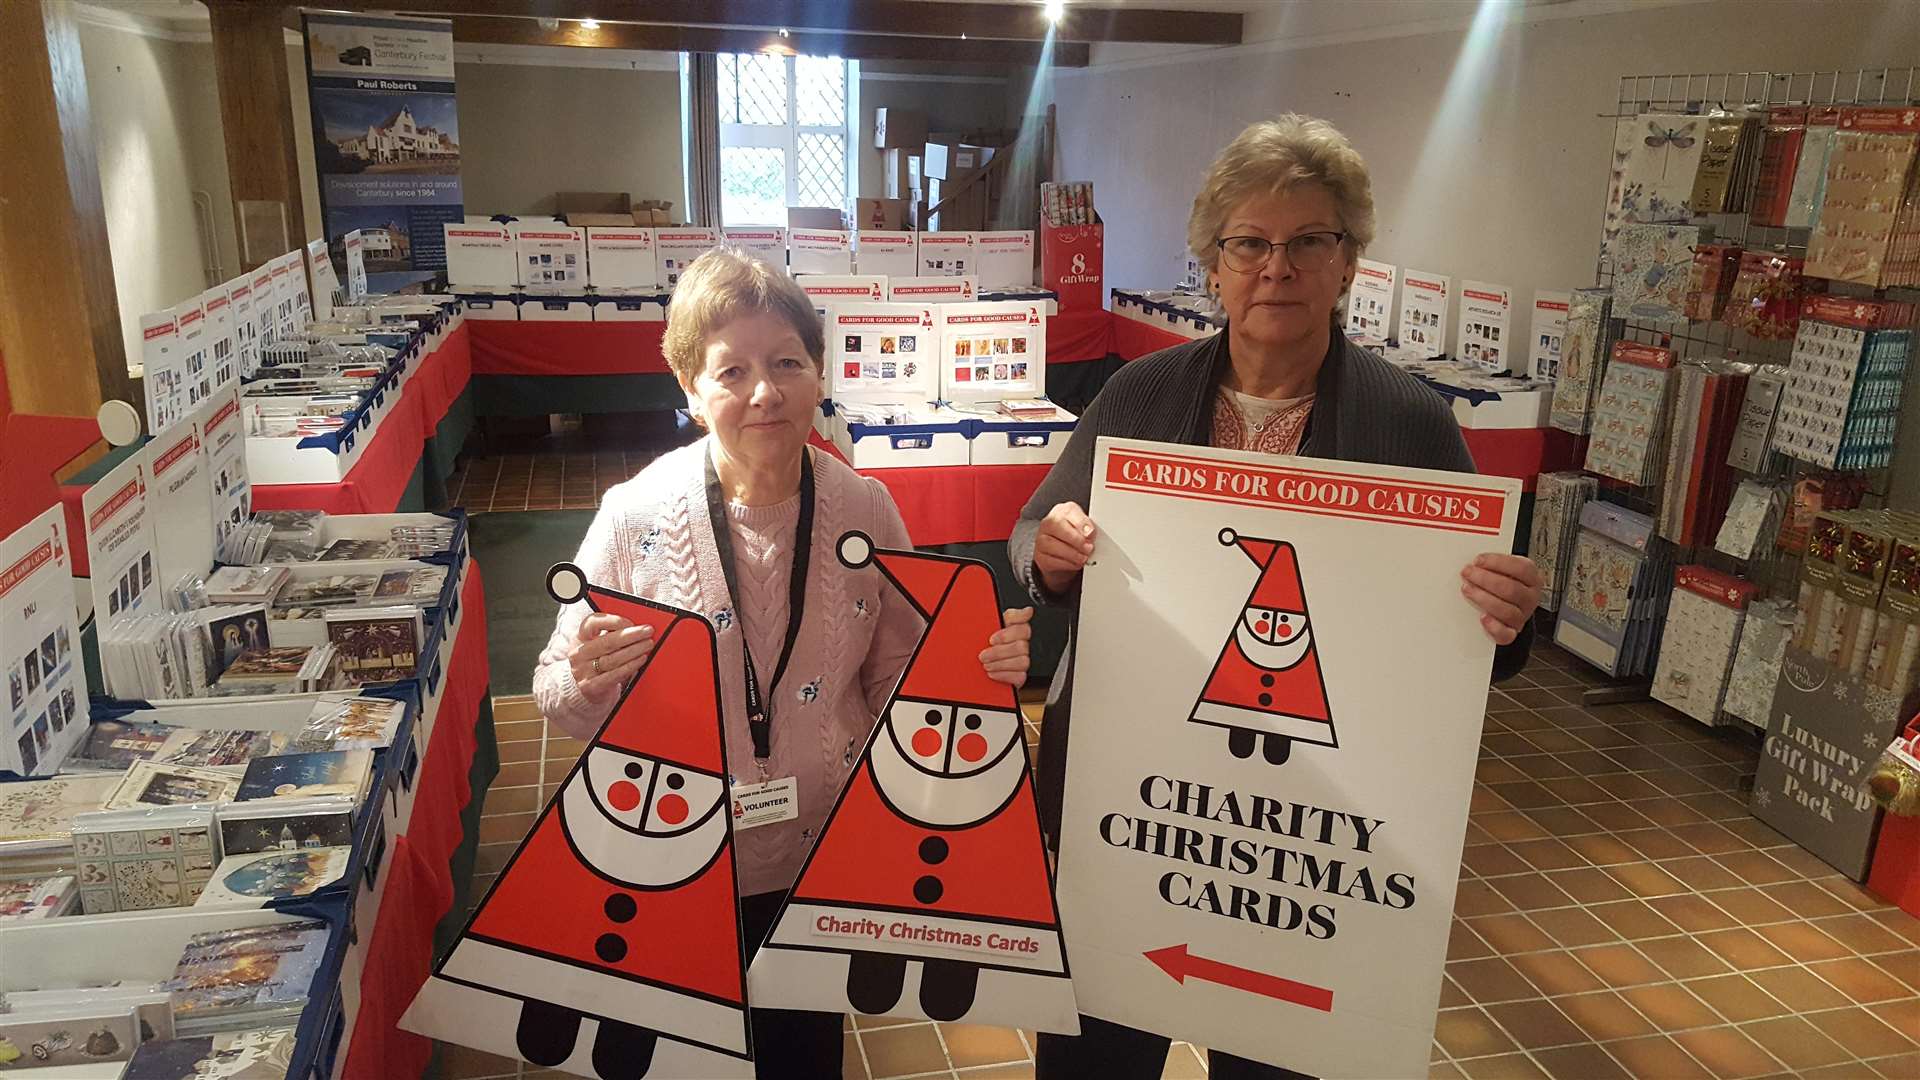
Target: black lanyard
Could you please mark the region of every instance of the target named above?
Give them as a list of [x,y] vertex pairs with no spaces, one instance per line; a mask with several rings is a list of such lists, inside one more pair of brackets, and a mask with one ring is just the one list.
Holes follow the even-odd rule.
[[[772,710],[766,696],[762,694],[739,606],[739,594],[730,529],[725,509],[725,499],[710,451],[705,456],[707,501],[715,540],[736,622],[740,622],[748,725],[756,758],[764,759],[770,756]],[[803,449],[799,490],[800,502],[789,588],[789,615],[783,646],[768,687],[768,693],[776,690],[789,664],[802,624],[810,556],[815,497],[815,485],[810,452]]]

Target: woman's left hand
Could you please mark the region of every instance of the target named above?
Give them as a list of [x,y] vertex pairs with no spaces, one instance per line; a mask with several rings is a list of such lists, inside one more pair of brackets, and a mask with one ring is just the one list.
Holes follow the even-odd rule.
[[1538,569],[1529,558],[1508,554],[1487,553],[1479,556],[1461,571],[1463,595],[1482,612],[1481,622],[1488,635],[1498,644],[1505,645],[1514,641],[1532,616],[1539,603],[1542,580]]
[[1003,613],[1005,625],[989,638],[989,647],[978,655],[989,678],[1018,688],[1024,684],[1029,670],[1029,642],[1032,635],[1031,621],[1035,608],[1008,609]]

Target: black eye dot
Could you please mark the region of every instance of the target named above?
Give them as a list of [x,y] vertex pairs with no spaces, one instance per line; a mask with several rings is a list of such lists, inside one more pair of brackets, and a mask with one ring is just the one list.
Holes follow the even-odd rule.
[[638,779],[644,774],[644,767],[637,763],[630,763],[625,766],[624,771],[629,778]]
[[681,789],[685,783],[685,777],[679,774],[671,774],[666,778],[666,783],[669,788],[675,790]]
[[1278,618],[1279,622],[1284,624],[1290,622],[1290,616],[1282,614]]
[[942,722],[942,714],[940,710],[930,709],[925,714],[925,722],[929,725],[937,725]]
[[966,727],[970,730],[976,730],[980,728],[982,724],[982,718],[977,714],[969,714],[964,721]]

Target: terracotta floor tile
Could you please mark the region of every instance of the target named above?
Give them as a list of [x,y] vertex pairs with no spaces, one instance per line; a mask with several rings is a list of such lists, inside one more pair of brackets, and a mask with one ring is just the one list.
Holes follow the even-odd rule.
[[1611,834],[1599,834],[1588,836],[1574,836],[1567,840],[1567,845],[1595,865],[1600,866],[1623,864],[1639,861],[1640,856],[1631,848]]
[[1451,1062],[1438,1062],[1430,1065],[1428,1073],[1428,1080],[1466,1080],[1466,1074]]
[[1716,1025],[1722,1022],[1718,1014],[1679,983],[1662,983],[1623,989],[1621,995],[1651,1021],[1656,1028],[1670,1033],[1693,1028]]
[[1549,1001],[1536,999],[1488,1006],[1486,1010],[1516,1041],[1529,1050],[1545,1047],[1568,1045],[1587,1041],[1584,1033]]
[[1687,857],[1665,860],[1660,863],[1661,867],[1695,891],[1704,891],[1742,886],[1742,880],[1704,854]]
[[1475,781],[1481,784],[1509,783],[1529,780],[1533,778],[1514,764],[1514,759],[1492,758],[1480,762],[1475,768]]
[[1449,977],[1443,977],[1440,1000],[1440,1009],[1449,1009],[1472,1005],[1472,1000]]
[[[1891,954],[1869,958],[1876,966],[1914,991],[1920,992],[1920,963],[1916,963],[1912,953]],[[1920,1025],[1916,1025],[1916,1030],[1920,1030]]]
[[1898,1031],[1912,1035],[1920,1032],[1920,999],[1909,999],[1870,1005],[1869,1010]]
[[1629,940],[1667,936],[1680,932],[1675,926],[1646,902],[1637,899],[1593,906],[1587,910]]
[[947,1070],[948,1064],[933,1023],[921,1023],[864,1032],[859,1036],[874,1078],[906,1076],[936,1070]]
[[1508,843],[1544,837],[1548,834],[1537,824],[1516,811],[1499,811],[1478,816],[1476,823],[1497,839]]
[[1559,839],[1547,839],[1518,842],[1510,846],[1513,853],[1533,867],[1542,870],[1558,870],[1587,866],[1588,861]]
[[1835,1041],[1855,1056],[1868,1059],[1913,1052],[1916,1042],[1920,1040],[1920,1031],[1900,1032],[1863,1007],[1811,1014],[1805,1017],[1816,1029]]
[[1853,956],[1852,949],[1810,924],[1801,922],[1790,922],[1759,927],[1756,932],[1795,960],[1807,964],[1818,961],[1838,959]]
[[1718,854],[1751,849],[1748,841],[1716,823],[1703,821],[1692,824],[1669,826],[1674,835],[1701,852],[1708,854]]
[[1462,917],[1494,914],[1513,911],[1514,907],[1484,880],[1461,881],[1456,892],[1455,915]]
[[1716,794],[1713,784],[1692,771],[1674,768],[1651,770],[1639,774],[1652,791],[1679,798],[1685,803],[1688,796]]
[[1577,902],[1584,904],[1596,904],[1628,898],[1633,896],[1626,888],[1600,870],[1589,867],[1552,872],[1546,876]]
[[1720,1027],[1683,1032],[1673,1036],[1676,1041],[1718,1077],[1727,1078],[1762,1076],[1780,1071],[1781,1065],[1749,1037],[1734,1028]]
[[959,1068],[1024,1061],[1030,1057],[1022,1042],[1018,1033],[1014,1029],[982,1025],[954,1024],[941,1024],[939,1027],[953,1066]]
[[1492,956],[1494,951],[1460,920],[1456,918],[1452,924],[1446,957],[1449,961],[1477,959]]
[[1614,756],[1616,750],[1601,751],[1590,749],[1581,749],[1557,755],[1561,761],[1573,769],[1573,774],[1586,777],[1590,779],[1603,775],[1625,771],[1627,769]]
[[[1170,1048],[1162,1075],[1162,1080],[1206,1080],[1207,1072],[1204,1062],[1205,1052],[1186,1044],[1176,1044]],[[973,1074],[968,1074],[970,1080]]]
[[1569,733],[1582,741],[1586,745],[1600,750],[1636,745],[1636,741],[1632,736],[1621,733],[1617,728],[1601,726],[1571,729]]
[[1637,944],[1643,953],[1676,979],[1686,979],[1726,973],[1730,970],[1728,964],[1688,935],[1642,941]]
[[1702,815],[1671,797],[1640,800],[1629,804],[1649,819],[1664,827],[1673,827],[1707,823]]
[[1766,886],[1761,891],[1767,896],[1785,907],[1795,916],[1809,919],[1855,913],[1856,909],[1819,886],[1807,881],[1795,881]]
[[1487,785],[1485,789],[1492,792],[1509,805],[1522,809],[1547,806],[1560,805],[1560,800],[1550,792],[1533,781],[1523,781],[1513,783],[1493,784]]
[[1631,1006],[1617,992],[1607,990],[1557,999],[1555,1004],[1596,1043],[1648,1034],[1655,1030],[1645,1017]]
[[[1538,996],[1538,991],[1503,957],[1451,962],[1447,964],[1446,973],[1475,1001],[1481,1004],[1516,1000]],[[1456,1052],[1450,1051],[1455,1057],[1466,1056]]]
[[1760,851],[1726,853],[1715,857],[1722,865],[1752,885],[1765,885],[1798,879],[1805,876],[1791,869]]
[[1505,690],[1495,689],[1489,692],[1486,711],[1489,715],[1523,710],[1527,707],[1522,705],[1511,698]]
[[1531,871],[1533,867],[1513,851],[1508,845],[1497,843],[1469,846],[1463,850],[1462,867],[1477,876],[1486,877]]
[[1650,828],[1615,833],[1615,838],[1635,850],[1646,860],[1673,859],[1696,854],[1694,849],[1663,828]]
[[1636,773],[1622,773],[1598,777],[1595,781],[1599,786],[1622,801],[1652,798],[1661,794],[1661,790],[1655,787]]
[[1531,916],[1536,925],[1563,947],[1569,948],[1619,940],[1619,934],[1584,909],[1576,907],[1534,911]]
[[1812,925],[1840,941],[1859,955],[1872,955],[1903,951],[1914,948],[1913,944],[1870,915],[1857,914],[1813,921]]
[[1744,924],[1750,926],[1789,920],[1795,916],[1769,896],[1751,888],[1743,888],[1701,894]]
[[1584,811],[1595,807],[1574,808],[1562,805],[1528,808],[1526,815],[1543,830],[1544,834],[1562,838],[1601,833],[1605,829]]
[[1554,948],[1554,941],[1525,915],[1513,913],[1471,919],[1468,923],[1476,933],[1501,955],[1511,957],[1518,954]]
[[1555,727],[1547,727],[1542,729],[1528,732],[1526,736],[1527,740],[1542,751],[1550,753],[1575,753],[1587,749],[1590,744],[1576,734],[1583,729],[1563,729]]
[[1582,812],[1605,829],[1617,831],[1650,827],[1653,823],[1630,805],[1623,803],[1603,803],[1584,807]]
[[1572,905],[1574,901],[1543,875],[1535,873],[1491,879],[1489,884],[1518,909],[1526,911]]
[[1524,1052],[1493,1057],[1461,1061],[1455,1063],[1470,1080],[1547,1080],[1547,1075]]
[[1575,956],[1612,988],[1616,989],[1664,981],[1666,977],[1659,969],[1628,944],[1613,944],[1586,947],[1574,951]]
[[1863,1004],[1912,997],[1912,990],[1872,962],[1851,957],[1843,959],[1808,965],[1808,969],[1838,989],[1854,1001]]
[[1551,692],[1546,690],[1534,688],[1519,688],[1503,692],[1515,703],[1528,708],[1552,708],[1565,706],[1567,703]]
[[1697,941],[1739,970],[1748,971],[1779,966],[1792,962],[1786,954],[1749,928],[1736,928],[1711,932],[1697,936]]
[[1653,863],[1629,863],[1607,867],[1608,873],[1637,895],[1643,898],[1691,892],[1686,886]]
[[[1740,806],[1741,816],[1724,822],[1724,826],[1729,831],[1749,841],[1752,846],[1763,848],[1788,844],[1792,842],[1771,827],[1747,814],[1745,806]],[[1733,801],[1722,796],[1715,796],[1723,801],[1731,803]],[[1709,813],[1709,817],[1720,816]]]
[[1646,903],[1681,929],[1691,933],[1727,928],[1739,925],[1739,921],[1700,895],[1682,895],[1653,898]]
[[1580,770],[1574,765],[1564,760],[1563,756],[1544,753],[1508,759],[1527,774],[1527,778],[1538,781],[1563,780],[1577,776]]
[[1532,1051],[1532,1056],[1551,1075],[1557,1077],[1577,1077],[1583,1080],[1624,1080],[1631,1075],[1601,1047],[1593,1045],[1577,1045]]
[[1879,911],[1871,912],[1869,916],[1916,946],[1920,946],[1920,918],[1916,918],[1899,909],[1884,909]]
[[1818,977],[1798,966],[1750,972],[1748,977],[1794,1012],[1803,1013],[1842,1007],[1851,1003],[1846,996]]
[[1745,975],[1737,973],[1689,981],[1685,984],[1689,990],[1716,1010],[1729,1022],[1739,1023],[1781,1015],[1790,1012],[1788,1008]]
[[1506,758],[1540,753],[1539,749],[1519,734],[1506,731],[1484,733],[1481,742],[1482,747],[1496,756]]
[[1836,1064],[1854,1058],[1852,1054],[1803,1018],[1794,1015],[1744,1024],[1739,1029],[1791,1069],[1798,1071]]
[[1869,1064],[1879,1076],[1891,1080],[1912,1080],[1916,1077],[1920,1077],[1920,1052],[1872,1060]]
[[1710,1080],[1715,1074],[1704,1067],[1676,1042],[1665,1034],[1607,1044],[1607,1049],[1634,1077],[1667,1080]]
[[1436,1020],[1435,1037],[1445,1051],[1456,1059],[1470,1058],[1503,1053],[1514,1050],[1516,1044],[1478,1007],[1440,1011]]
[[1509,962],[1536,986],[1544,996],[1554,997],[1602,990],[1605,984],[1568,952],[1556,950],[1512,955]]

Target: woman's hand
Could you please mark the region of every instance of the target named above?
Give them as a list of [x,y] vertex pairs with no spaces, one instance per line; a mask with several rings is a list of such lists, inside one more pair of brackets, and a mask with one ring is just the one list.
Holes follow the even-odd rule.
[[637,626],[624,617],[596,611],[582,620],[570,649],[568,658],[575,684],[587,698],[597,704],[609,701],[643,664],[654,648],[653,631],[650,626]]
[[989,678],[1018,688],[1024,684],[1030,666],[1029,645],[1032,634],[1031,622],[1034,612],[1032,607],[1009,609],[1003,613],[1005,625],[989,638],[989,647],[979,654],[979,658]]
[[1509,554],[1487,553],[1479,556],[1461,571],[1463,595],[1482,612],[1481,625],[1497,644],[1506,645],[1514,641],[1532,616],[1539,603],[1542,580],[1537,567],[1527,558]]
[[1046,590],[1054,595],[1063,594],[1069,590],[1093,552],[1096,530],[1093,522],[1077,503],[1065,502],[1055,505],[1041,521],[1035,542],[1034,565]]

